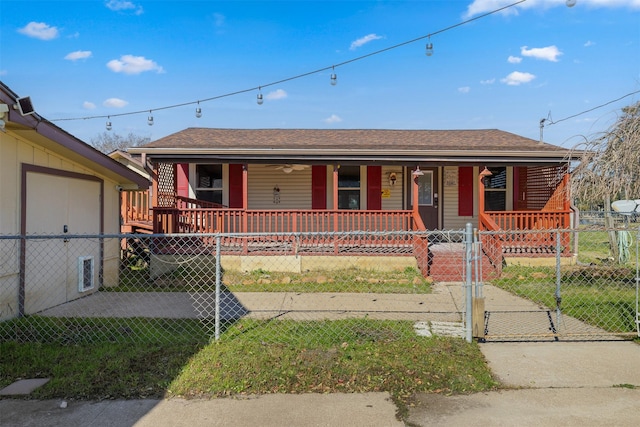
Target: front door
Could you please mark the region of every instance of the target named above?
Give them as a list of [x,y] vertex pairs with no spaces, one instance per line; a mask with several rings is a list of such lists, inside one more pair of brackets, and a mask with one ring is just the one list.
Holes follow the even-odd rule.
[[427,168],[423,170],[422,169],[423,175],[418,176],[418,209],[424,224],[427,229],[430,230],[439,229],[438,200],[438,195],[437,191],[438,187],[438,179],[437,168]]

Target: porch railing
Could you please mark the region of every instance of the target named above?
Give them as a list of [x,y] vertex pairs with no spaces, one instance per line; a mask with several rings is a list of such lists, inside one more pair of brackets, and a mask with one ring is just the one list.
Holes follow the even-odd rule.
[[149,194],[147,190],[123,190],[120,192],[121,202],[121,211],[122,223],[124,224],[139,223],[151,223],[152,217],[150,206]]
[[[155,207],[153,211],[154,234],[191,233],[216,233],[235,234],[258,233],[276,235],[267,242],[262,242],[263,247],[273,251],[275,245],[281,244],[296,249],[316,250],[326,252],[326,246],[332,245],[335,253],[351,248],[362,252],[370,248],[380,249],[385,246],[412,245],[405,235],[395,235],[365,234],[352,236],[349,242],[336,243],[334,238],[320,233],[354,231],[385,232],[419,230],[412,211],[387,211],[309,210],[252,210],[204,208],[183,209]],[[224,245],[236,247],[245,253],[249,250],[246,239],[227,237]],[[318,233],[318,236],[306,235],[304,242],[286,233]]]

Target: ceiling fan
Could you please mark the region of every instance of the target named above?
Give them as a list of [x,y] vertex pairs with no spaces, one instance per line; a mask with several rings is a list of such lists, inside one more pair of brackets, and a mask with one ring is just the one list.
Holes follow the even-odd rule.
[[272,167],[277,170],[280,170],[287,174],[288,174],[294,171],[298,171],[303,170],[309,167],[309,165],[293,164],[281,164],[279,165],[269,165]]

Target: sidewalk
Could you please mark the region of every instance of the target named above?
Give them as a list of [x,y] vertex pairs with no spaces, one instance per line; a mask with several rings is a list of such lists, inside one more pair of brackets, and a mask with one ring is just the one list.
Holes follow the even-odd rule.
[[[466,395],[446,396],[438,394],[420,394],[415,406],[411,408],[407,422],[413,426],[530,426],[547,424],[557,426],[640,426],[640,344],[618,342],[491,343],[480,345],[493,372],[506,388],[499,391]],[[333,394],[273,395],[205,400],[185,400],[181,399],[86,402],[69,401],[67,408],[61,408],[61,401],[0,400],[0,426],[85,426],[100,427],[145,426],[161,427],[168,426],[356,426],[381,427],[406,425],[395,417],[397,409],[386,392],[359,394]]]

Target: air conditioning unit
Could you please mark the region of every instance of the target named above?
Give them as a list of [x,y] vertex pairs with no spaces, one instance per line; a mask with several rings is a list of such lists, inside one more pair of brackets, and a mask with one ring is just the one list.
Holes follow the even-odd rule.
[[84,256],[78,258],[78,292],[85,292],[94,289],[94,256]]

